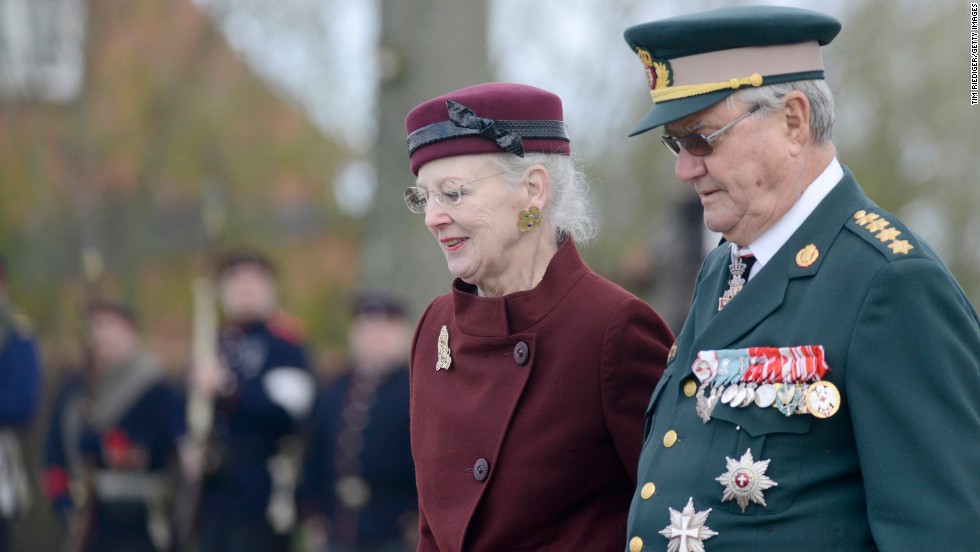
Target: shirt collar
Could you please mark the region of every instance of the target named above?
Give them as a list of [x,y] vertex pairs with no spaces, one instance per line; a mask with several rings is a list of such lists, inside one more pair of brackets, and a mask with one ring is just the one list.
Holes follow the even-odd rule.
[[751,270],[749,278],[755,275],[776,253],[789,239],[844,176],[843,168],[835,156],[821,174],[808,186],[797,201],[773,226],[768,229],[748,246],[757,260]]

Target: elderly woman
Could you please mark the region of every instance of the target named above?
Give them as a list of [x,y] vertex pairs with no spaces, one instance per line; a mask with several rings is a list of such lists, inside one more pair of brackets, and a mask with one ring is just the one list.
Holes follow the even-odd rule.
[[641,442],[645,407],[664,367],[673,336],[663,321],[647,304],[591,271],[579,256],[575,243],[590,240],[596,227],[589,213],[585,178],[573,167],[560,98],[544,90],[516,84],[490,83],[458,90],[416,106],[406,117],[411,168],[418,182],[404,194],[410,210],[422,214],[456,278],[451,291],[430,303],[417,326],[411,358],[411,436],[420,500],[420,551],[495,552],[541,550],[622,551],[625,547],[625,527]]

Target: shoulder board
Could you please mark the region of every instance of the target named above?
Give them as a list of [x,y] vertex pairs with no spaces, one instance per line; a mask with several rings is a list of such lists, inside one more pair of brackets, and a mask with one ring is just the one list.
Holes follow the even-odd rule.
[[886,212],[873,209],[862,209],[855,212],[846,224],[849,229],[880,251],[886,258],[894,259],[917,255],[921,252],[917,239],[897,218]]

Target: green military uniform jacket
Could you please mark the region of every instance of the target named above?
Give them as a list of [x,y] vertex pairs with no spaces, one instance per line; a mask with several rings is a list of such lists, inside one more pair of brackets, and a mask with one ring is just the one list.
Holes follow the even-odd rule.
[[[698,276],[692,308],[663,377],[654,392],[646,414],[645,438],[627,530],[628,551],[685,550],[730,551],[764,550],[847,551],[878,550],[977,550],[980,538],[980,322],[963,291],[931,248],[867,198],[848,170],[844,177],[778,252],[721,312],[717,304],[729,278],[729,247],[721,246],[708,255]],[[840,393],[839,411],[824,420],[808,414],[785,416],[775,408],[716,406],[707,424],[695,413],[697,383],[691,368],[702,350],[823,345],[829,370],[824,379],[833,383]],[[754,462],[770,461],[763,474],[777,484],[761,492],[765,505],[750,500],[744,513],[736,500],[722,501],[726,487],[716,479],[728,471],[728,460],[739,461],[748,450]],[[799,255],[811,243],[818,254]],[[690,499],[694,516],[682,516]]]

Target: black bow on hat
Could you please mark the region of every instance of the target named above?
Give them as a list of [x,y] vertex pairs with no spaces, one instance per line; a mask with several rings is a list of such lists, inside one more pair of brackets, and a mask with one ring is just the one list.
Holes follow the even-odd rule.
[[477,130],[481,136],[494,141],[500,147],[504,150],[522,157],[524,156],[524,149],[522,137],[497,125],[495,120],[478,116],[470,109],[448,98],[447,104],[449,119],[458,127]]

